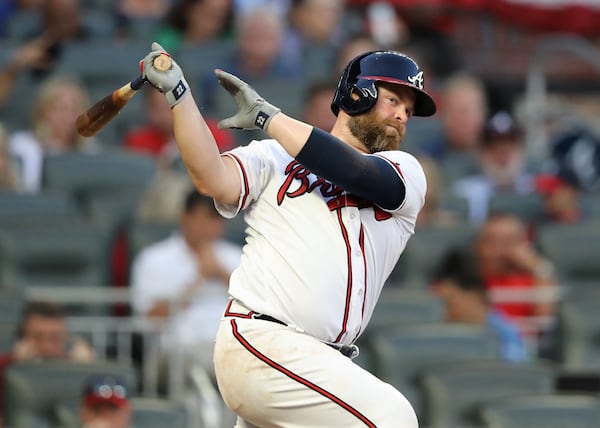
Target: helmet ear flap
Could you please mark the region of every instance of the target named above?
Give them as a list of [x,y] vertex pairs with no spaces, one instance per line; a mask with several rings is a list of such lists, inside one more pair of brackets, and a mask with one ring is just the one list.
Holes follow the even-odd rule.
[[357,83],[351,86],[348,96],[344,100],[345,102],[340,107],[350,115],[360,114],[368,111],[376,104],[377,100],[378,92],[375,81],[363,79],[359,79]]
[[[371,53],[365,53],[356,57],[347,64],[340,78],[332,101],[331,108],[332,112],[337,116],[339,112],[340,108],[350,114],[358,114],[350,112],[354,110],[353,105],[363,99],[366,94],[359,88],[356,85],[360,71],[360,60]],[[352,95],[357,88],[359,98],[358,100],[354,99]]]

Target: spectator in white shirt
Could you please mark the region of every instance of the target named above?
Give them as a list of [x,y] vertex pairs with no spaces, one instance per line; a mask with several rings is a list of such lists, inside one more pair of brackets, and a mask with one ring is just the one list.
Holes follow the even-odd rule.
[[212,199],[193,190],[185,198],[179,231],[165,239],[150,245],[142,250],[133,260],[131,276],[132,299],[135,312],[159,322],[165,328],[162,343],[163,356],[173,349],[183,350],[194,361],[212,372],[212,354],[214,338],[222,315],[228,300],[228,286],[230,274],[240,264],[241,248],[237,245],[224,240],[223,235],[226,228],[226,221],[216,210]]

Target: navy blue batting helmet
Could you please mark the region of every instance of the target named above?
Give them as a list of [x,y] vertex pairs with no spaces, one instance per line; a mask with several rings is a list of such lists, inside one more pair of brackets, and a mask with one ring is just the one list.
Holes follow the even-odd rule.
[[[414,116],[432,116],[436,111],[436,105],[432,98],[425,92],[423,72],[414,60],[406,55],[393,51],[382,50],[364,53],[356,57],[348,63],[339,80],[331,106],[333,113],[337,116],[341,109],[350,115],[354,115],[366,112],[374,106],[377,100],[378,92],[376,85],[378,81],[400,84],[413,89],[416,96],[414,108]],[[356,94],[358,98],[353,98],[351,94]]]

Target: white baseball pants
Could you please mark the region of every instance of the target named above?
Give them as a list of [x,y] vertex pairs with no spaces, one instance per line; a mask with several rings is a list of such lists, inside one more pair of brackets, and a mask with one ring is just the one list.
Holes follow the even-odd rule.
[[265,428],[337,427],[418,428],[417,418],[411,405],[403,395],[392,386],[380,380],[331,347],[310,336],[275,322],[252,318],[252,311],[234,301],[222,321],[217,335],[214,357],[215,371],[220,392],[227,406],[238,415],[236,428],[256,427]]

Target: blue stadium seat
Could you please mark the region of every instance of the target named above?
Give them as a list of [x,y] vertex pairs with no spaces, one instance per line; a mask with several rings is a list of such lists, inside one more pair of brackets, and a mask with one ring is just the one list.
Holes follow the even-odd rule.
[[543,395],[519,396],[495,400],[484,405],[481,411],[481,418],[485,428],[589,428],[597,425],[600,420],[600,398],[588,395],[548,394]]
[[466,362],[468,363],[438,365],[440,366],[427,369],[422,376],[423,403],[425,409],[424,422],[428,427],[435,428],[462,427],[478,427],[478,412],[482,405],[496,399],[537,394],[548,394],[553,392],[556,372],[554,367],[540,363],[524,364],[519,365],[503,362]]
[[428,226],[418,227],[407,243],[406,247],[389,279],[403,286],[414,288],[422,288],[427,285],[433,269],[444,254],[452,247],[468,245],[475,232],[475,228],[465,223],[461,223],[451,226]]
[[373,370],[382,379],[398,388],[414,406],[418,414],[422,414],[421,401],[421,391],[419,381],[420,377],[427,369],[452,362],[462,362],[500,360],[500,354],[497,340],[492,332],[480,326],[472,325],[437,323],[424,323],[417,325],[408,325],[371,334],[371,342],[373,346]]
[[49,286],[84,286],[88,285],[99,286],[108,285],[110,280],[110,261],[109,254],[113,231],[105,225],[83,221],[70,221],[61,223],[55,222],[43,224],[14,226],[0,230],[0,285],[16,287]]
[[106,361],[99,361],[91,363],[75,363],[67,361],[44,361],[46,362],[23,363],[10,366],[5,372],[4,387],[4,422],[7,427],[61,426],[61,414],[60,409],[77,409],[85,380],[88,376],[98,374],[115,374],[124,378],[129,386],[133,389],[137,383],[137,374],[132,366]]

